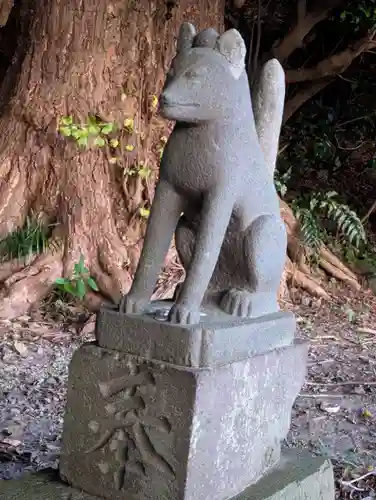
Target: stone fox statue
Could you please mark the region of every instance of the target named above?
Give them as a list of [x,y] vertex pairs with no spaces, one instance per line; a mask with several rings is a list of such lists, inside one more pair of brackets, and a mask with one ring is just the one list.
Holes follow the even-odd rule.
[[236,30],[230,30],[219,36],[215,30],[209,29],[196,34],[194,27],[186,22],[181,27],[176,56],[173,61],[160,100],[160,114],[177,122],[166,145],[161,162],[160,174],[148,225],[143,250],[131,290],[120,302],[120,311],[128,313],[141,313],[146,309],[175,230],[176,246],[187,275],[169,315],[169,322],[184,324],[198,323],[200,319],[200,306],[206,302],[214,302],[227,314],[240,317],[256,317],[278,311],[277,294],[284,266],[287,241],[285,228],[280,216],[279,203],[273,180],[273,175],[266,163],[256,130],[249,85],[244,63],[246,50],[243,39]]

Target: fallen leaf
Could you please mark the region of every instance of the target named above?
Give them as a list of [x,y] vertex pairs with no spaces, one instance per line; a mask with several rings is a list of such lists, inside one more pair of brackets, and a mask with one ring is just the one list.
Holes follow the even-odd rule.
[[340,405],[330,405],[324,402],[323,401],[320,405],[320,408],[321,410],[327,412],[325,413],[335,414],[339,412],[341,408]]
[[22,443],[22,441],[14,439],[8,438],[2,438],[0,442],[10,446],[15,447],[17,447],[21,445]]
[[22,357],[26,357],[28,353],[28,349],[26,345],[22,342],[15,340],[14,345],[14,346],[17,351]]

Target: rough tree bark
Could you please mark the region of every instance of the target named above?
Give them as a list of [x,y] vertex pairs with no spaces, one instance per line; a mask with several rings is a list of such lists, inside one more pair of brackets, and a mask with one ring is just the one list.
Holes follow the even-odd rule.
[[[137,176],[127,176],[109,161],[105,151],[98,149],[80,151],[76,144],[56,133],[59,117],[73,115],[77,122],[85,122],[89,114],[95,114],[103,120],[122,124],[125,118],[135,118],[134,151],[125,154],[125,165],[145,163],[156,166],[161,136],[166,134],[166,123],[159,120],[151,109],[151,97],[159,93],[165,73],[174,51],[174,39],[182,20],[192,20],[198,27],[211,26],[221,29],[224,7],[224,0],[181,0],[176,3],[162,1],[86,0],[39,0],[20,0],[22,25],[20,30],[17,51],[0,89],[0,237],[21,226],[29,212],[40,214],[49,222],[57,223],[50,249],[30,262],[10,262],[1,267],[2,295],[0,302],[0,317],[14,317],[22,314],[46,295],[58,276],[69,276],[81,252],[85,257],[85,262],[101,291],[96,297],[97,302],[105,297],[117,301],[121,293],[128,290],[139,256],[144,224],[140,218],[138,210],[152,195],[153,178],[146,182]],[[93,306],[94,297],[87,295]]]

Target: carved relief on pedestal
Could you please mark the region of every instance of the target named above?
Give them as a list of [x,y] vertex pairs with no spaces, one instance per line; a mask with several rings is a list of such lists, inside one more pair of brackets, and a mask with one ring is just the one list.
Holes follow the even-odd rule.
[[[98,439],[90,449],[86,450],[87,455],[99,450],[108,450],[115,455],[118,465],[114,475],[114,482],[117,490],[121,490],[124,486],[128,473],[146,475],[146,467],[151,467],[170,478],[175,476],[174,469],[167,459],[157,451],[150,435],[151,430],[159,432],[163,440],[163,435],[171,434],[171,423],[163,416],[157,417],[149,415],[148,396],[156,390],[156,380],[146,364],[129,363],[129,374],[107,381],[98,383],[100,393],[104,399],[105,410],[107,418],[103,425],[91,420],[88,425],[90,431],[94,434],[98,435]],[[111,474],[109,463],[102,462],[98,464],[101,474]]]

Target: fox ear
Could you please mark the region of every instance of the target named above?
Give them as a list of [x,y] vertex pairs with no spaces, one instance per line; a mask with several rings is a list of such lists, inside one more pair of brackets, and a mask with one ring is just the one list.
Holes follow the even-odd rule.
[[192,46],[194,38],[196,35],[196,29],[194,25],[185,21],[181,26],[177,42],[177,51],[178,53],[182,51],[189,50]]
[[215,47],[217,40],[219,36],[218,32],[215,29],[211,28],[207,28],[198,33],[195,38],[193,44],[194,47],[203,47],[212,49]]
[[227,31],[218,38],[215,45],[215,49],[225,57],[230,64],[231,71],[235,79],[239,78],[245,67],[245,63],[246,49],[244,41],[239,32],[235,28]]

